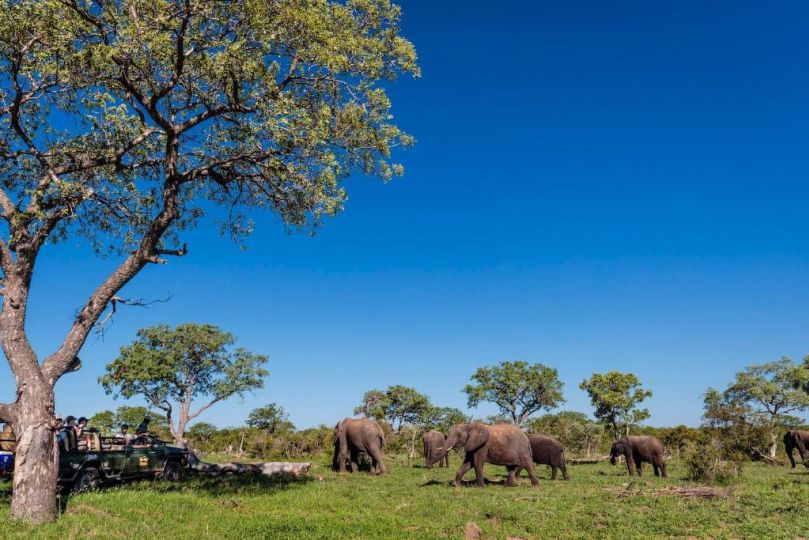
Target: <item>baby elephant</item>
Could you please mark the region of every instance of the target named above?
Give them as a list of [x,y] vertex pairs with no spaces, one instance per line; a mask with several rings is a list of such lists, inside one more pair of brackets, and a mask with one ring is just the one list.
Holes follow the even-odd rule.
[[453,483],[457,486],[461,484],[462,477],[474,466],[476,476],[476,482],[479,487],[485,486],[483,468],[485,463],[505,466],[509,472],[506,486],[515,486],[515,473],[518,467],[526,469],[533,485],[538,485],[531,454],[531,448],[527,436],[516,426],[509,424],[502,424],[491,426],[476,422],[455,425],[448,435],[443,454],[432,458],[428,465],[432,465],[456,446],[462,446],[465,451],[464,462],[457,472]]
[[615,441],[611,448],[610,459],[611,464],[615,465],[619,455],[624,455],[630,477],[634,474],[636,467],[638,476],[642,475],[642,462],[651,463],[654,470],[655,476],[660,476],[667,477],[666,469],[665,454],[664,448],[660,440],[653,436],[626,436]]
[[[562,474],[563,480],[569,480],[563,446],[555,439],[551,437],[542,435],[531,435],[529,438],[534,463],[548,465],[551,467],[551,480],[557,480],[557,469],[561,470]],[[522,469],[518,469],[516,474],[518,477]]]

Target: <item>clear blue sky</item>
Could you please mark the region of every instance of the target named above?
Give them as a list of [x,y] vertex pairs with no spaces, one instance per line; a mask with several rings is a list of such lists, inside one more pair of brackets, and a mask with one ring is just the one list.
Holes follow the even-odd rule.
[[[244,346],[271,356],[266,390],[213,407],[202,419],[223,426],[241,423],[251,408],[275,400],[301,428],[349,416],[365,390],[395,384],[412,385],[439,404],[466,408],[461,390],[476,367],[514,359],[546,363],[561,371],[568,408],[592,412],[577,384],[593,372],[614,369],[634,371],[655,394],[648,402],[652,425],[698,424],[702,394],[708,386],[724,386],[744,365],[809,353],[809,242],[806,213],[809,186],[809,4],[796,2],[528,2],[499,5],[490,1],[403,1],[405,34],[417,45],[424,77],[395,82],[390,89],[398,123],[418,138],[417,147],[400,154],[407,176],[386,185],[361,177],[350,179],[347,211],[326,224],[317,237],[286,235],[272,216],[261,216],[246,254],[205,226],[187,235],[190,256],[147,269],[126,291],[126,296],[152,298],[173,294],[171,303],[122,310],[103,341],[91,337],[82,354],[84,369],[64,377],[57,387],[57,409],[77,416],[116,406],[95,381],[138,327],[156,323],[208,322],[236,333]],[[28,326],[41,355],[52,350],[64,334],[77,308],[115,260],[97,260],[75,242],[47,249],[39,265]],[[0,400],[14,398],[6,363],[0,366]]]

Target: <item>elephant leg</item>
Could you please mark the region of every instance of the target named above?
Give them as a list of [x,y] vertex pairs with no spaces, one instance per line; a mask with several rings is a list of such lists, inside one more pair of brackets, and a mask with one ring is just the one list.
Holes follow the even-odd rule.
[[443,459],[444,465],[445,468],[449,468],[450,465],[449,460],[449,452],[447,452],[444,457]]
[[785,448],[787,456],[788,457],[791,464],[791,468],[795,468],[796,466],[795,459],[794,461],[793,454],[793,447],[790,445]]
[[664,462],[661,462],[660,465],[661,473],[663,478],[667,478],[667,465],[664,460]]
[[371,446],[368,452],[372,459],[376,470],[376,474],[381,475],[386,474],[386,469],[383,458],[382,454],[379,448]]
[[515,472],[515,478],[518,480],[523,470],[523,468],[519,466],[517,466]]
[[555,465],[551,465],[551,480],[556,480],[557,478],[557,468]]
[[569,480],[569,476],[567,471],[566,464],[561,464],[560,467],[562,473],[562,477],[565,481]]
[[483,468],[485,461],[486,456],[483,450],[479,450],[479,451],[475,453],[473,459],[473,463],[475,471],[476,479],[476,485],[479,487],[485,487],[485,479],[483,473]]
[[655,478],[660,476],[658,463],[656,460],[652,462],[652,465]]
[[535,468],[533,462],[530,461],[526,464],[522,466],[527,470],[532,486],[538,486],[539,482],[537,477],[535,473]]
[[358,462],[359,452],[355,449],[350,450],[350,464],[352,473],[356,473],[359,469],[359,460]]
[[339,473],[346,473],[346,461],[347,455],[346,448],[341,445],[339,452]]
[[632,458],[628,456],[625,460],[629,475],[630,476],[634,476],[635,472],[634,467],[634,462]]
[[635,464],[636,471],[638,476],[642,476],[642,463],[641,461],[637,461]]
[[518,467],[514,466],[507,466],[508,475],[505,486],[512,487],[516,486],[516,480],[515,478]]
[[463,476],[472,468],[472,464],[471,457],[467,454],[466,458],[457,472],[453,484],[456,486],[460,486],[462,481]]

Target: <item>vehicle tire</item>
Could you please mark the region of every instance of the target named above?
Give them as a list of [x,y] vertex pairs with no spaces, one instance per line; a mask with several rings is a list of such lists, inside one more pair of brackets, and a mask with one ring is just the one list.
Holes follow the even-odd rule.
[[174,461],[170,461],[166,463],[161,479],[171,482],[176,482],[182,480],[182,468],[178,462]]
[[87,467],[80,472],[73,485],[71,491],[74,494],[83,493],[96,490],[100,485],[100,478],[97,469],[93,467]]

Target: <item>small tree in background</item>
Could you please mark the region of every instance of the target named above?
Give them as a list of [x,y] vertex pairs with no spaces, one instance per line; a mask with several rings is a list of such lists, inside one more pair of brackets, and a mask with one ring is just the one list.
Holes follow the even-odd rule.
[[167,422],[163,413],[151,410],[142,406],[119,406],[115,412],[108,410],[100,411],[89,418],[88,425],[90,427],[98,428],[103,435],[113,435],[119,431],[122,425],[129,425],[133,434],[136,426],[140,424],[145,417],[149,416],[152,420],[150,424],[150,432],[162,439],[167,439],[171,437]]
[[[153,406],[163,411],[174,442],[183,442],[187,424],[213,405],[230,397],[263,387],[263,380],[269,373],[260,366],[267,362],[267,356],[254,354],[243,348],[231,349],[235,342],[234,336],[212,325],[184,324],[172,329],[164,324],[139,330],[138,337],[132,344],[121,348],[120,356],[107,366],[107,373],[99,379],[108,394],[120,395],[128,399],[137,396],[142,396]],[[192,411],[192,402],[200,397],[205,403]],[[178,415],[176,425],[173,418],[175,409]]]
[[770,459],[775,459],[777,451],[779,432],[782,428],[795,426],[801,421],[788,413],[802,411],[809,408],[809,395],[802,388],[809,383],[809,368],[805,365],[798,365],[789,358],[785,357],[780,360],[768,363],[748,366],[745,370],[736,374],[735,380],[722,394],[722,401],[728,405],[735,405],[741,410],[745,410],[747,422],[753,424],[759,424],[764,427],[767,433],[767,454]]
[[557,370],[541,364],[529,364],[523,361],[503,362],[496,366],[478,368],[471,378],[473,384],[466,385],[463,390],[468,395],[468,407],[473,408],[483,401],[494,403],[499,409],[501,414],[514,424],[521,425],[533,414],[541,410],[549,410],[564,402],[562,391],[563,384],[559,379]]
[[595,409],[594,415],[596,419],[607,427],[616,439],[624,435],[628,435],[631,427],[638,425],[650,416],[648,409],[638,409],[637,405],[652,395],[651,391],[643,388],[637,376],[631,373],[623,373],[613,370],[604,374],[594,373],[589,379],[583,380],[579,387],[587,392]]
[[529,419],[526,423],[526,429],[528,433],[549,435],[558,439],[569,452],[576,454],[590,456],[599,446],[604,434],[604,429],[602,425],[595,422],[584,413],[573,411],[562,411],[554,414],[547,414],[537,418]]
[[274,403],[267,404],[269,405],[254,409],[250,412],[246,422],[249,427],[256,429],[260,429],[270,435],[288,431],[294,431],[295,427],[293,423],[288,420],[288,415],[284,409]]
[[426,430],[438,430],[445,434],[449,432],[454,425],[469,422],[471,418],[458,409],[450,407],[433,407],[427,414],[424,420],[423,428]]

